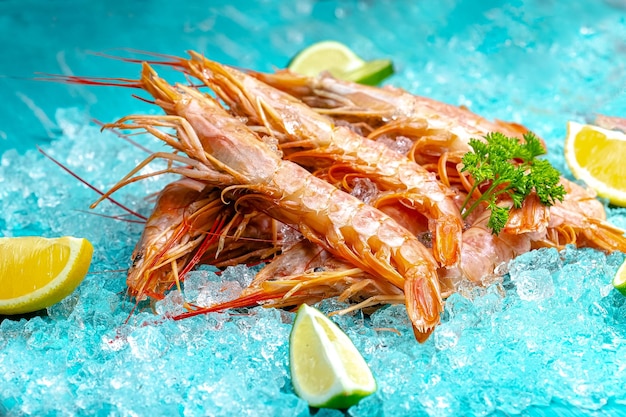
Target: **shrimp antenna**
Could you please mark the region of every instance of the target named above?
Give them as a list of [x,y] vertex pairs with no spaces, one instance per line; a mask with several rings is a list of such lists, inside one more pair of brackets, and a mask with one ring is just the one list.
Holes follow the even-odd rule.
[[[37,149],[45,156],[64,170],[77,179],[85,185],[103,197],[105,193],[101,191],[78,175],[66,166],[48,154],[41,148],[37,145]],[[140,219],[145,221],[148,219],[146,217],[132,210],[116,200],[109,196],[105,197],[111,202],[130,214],[135,216]]]
[[97,77],[85,77],[69,75],[64,75],[48,73],[43,73],[37,72],[38,77],[33,78],[34,80],[41,81],[63,82],[69,84],[91,85],[108,86],[118,86],[142,89],[143,86],[140,80],[125,78]]
[[95,213],[91,211],[85,210],[76,210],[79,212],[86,213],[91,215],[95,215],[100,217],[112,219],[126,222],[131,223],[145,224],[146,222],[142,220],[138,220],[126,218],[121,215],[108,215],[101,213]]
[[124,57],[103,52],[90,52],[90,54],[101,57],[133,63],[148,63],[152,65],[161,65],[165,66],[178,67],[182,58],[174,55],[165,54],[154,52],[130,48],[112,48],[107,50],[119,51],[123,51],[139,55],[143,55],[156,58],[162,58],[166,60],[150,60],[135,58]]
[[[109,129],[117,136],[126,141],[137,148],[149,154],[153,154],[153,151],[149,149],[137,142],[130,138],[129,135],[122,133],[119,129],[115,128]],[[91,121],[99,126],[103,129],[105,128],[105,123],[95,118],[91,120]]]

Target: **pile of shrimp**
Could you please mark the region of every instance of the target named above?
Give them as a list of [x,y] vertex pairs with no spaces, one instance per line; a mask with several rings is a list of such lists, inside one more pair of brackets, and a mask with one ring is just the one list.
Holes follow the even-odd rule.
[[[186,305],[189,310],[175,319],[230,308],[258,306],[293,308],[303,303],[313,304],[333,296],[350,304],[337,315],[384,304],[404,303],[417,340],[425,341],[440,321],[445,298],[467,284],[485,286],[501,278],[503,264],[523,253],[541,247],[587,246],[607,251],[626,251],[624,231],[607,223],[604,208],[593,192],[561,177],[561,183],[567,192],[564,200],[546,208],[532,193],[518,209],[512,209],[510,219],[498,236],[487,227],[488,208],[480,208],[463,220],[460,207],[472,186],[472,178],[462,171],[461,157],[470,150],[469,141],[496,131],[521,140],[527,129],[521,125],[487,120],[466,109],[420,97],[400,89],[371,87],[339,80],[327,74],[309,78],[284,70],[270,74],[231,68],[191,51],[188,58],[171,57],[159,62],[143,61],[140,80],[63,77],[64,82],[137,87],[151,95],[152,102],[164,111],[164,115],[130,115],[104,127],[122,131],[145,132],[166,143],[171,151],[153,153],[92,205],[132,182],[167,172],[181,176],[162,190],[134,251],[127,279],[128,292],[139,300],[147,298],[158,299],[184,279],[186,273],[199,264],[210,264],[219,268],[239,264],[264,264],[250,285],[238,298],[210,306]],[[184,72],[190,83],[172,85],[159,76],[153,66],[166,65]],[[166,168],[146,175],[139,172],[157,158],[169,161]]]

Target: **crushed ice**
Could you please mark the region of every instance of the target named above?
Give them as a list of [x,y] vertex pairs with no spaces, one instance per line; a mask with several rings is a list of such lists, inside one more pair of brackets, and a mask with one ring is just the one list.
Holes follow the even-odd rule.
[[[154,313],[179,312],[186,297],[208,304],[234,296],[251,281],[254,271],[238,265],[218,275],[209,268],[192,272],[184,284],[184,295],[175,291],[154,305],[136,304],[125,294],[124,275],[134,245],[141,232],[141,225],[92,214],[129,217],[118,208],[105,202],[89,214],[87,208],[97,196],[34,150],[23,153],[8,149],[0,158],[0,232],[3,236],[72,234],[87,237],[96,247],[90,274],[71,296],[34,318],[3,319],[0,326],[0,415],[206,415],[341,416],[343,412],[309,409],[291,389],[288,366],[288,338],[294,313],[260,307],[200,316],[176,322]],[[620,253],[606,255],[596,250],[568,248],[560,252],[550,248],[531,252],[502,267],[508,271],[502,282],[480,291],[452,295],[446,302],[446,311],[433,336],[422,345],[416,343],[403,305],[387,306],[367,316],[361,312],[332,318],[345,329],[371,366],[380,388],[346,413],[351,416],[547,415],[548,411],[599,415],[617,410],[626,400],[626,299],[611,288],[610,279],[625,257]],[[401,71],[393,83],[419,93],[452,102],[472,103],[473,109],[499,119],[529,122],[548,140],[549,159],[565,173],[561,142],[565,118],[624,109],[624,96],[608,83],[616,76],[610,72],[596,77],[588,63],[611,58],[609,46],[625,39],[625,23],[611,15],[585,25],[580,37],[559,38],[552,28],[569,27],[569,3],[563,13],[553,13],[552,24],[540,26],[540,36],[529,30],[538,18],[528,10],[545,7],[537,2],[522,11],[511,4],[480,13],[472,6],[455,13],[454,5],[467,2],[418,3],[401,11],[385,1],[377,3],[359,2],[358,8],[346,3],[340,10],[341,27],[324,25],[325,37],[354,40],[357,49],[387,51],[399,33],[416,34],[414,47],[392,51]],[[43,149],[99,188],[106,190],[146,156],[143,152],[85,120],[84,115],[71,109],[58,109],[55,122],[63,134]],[[160,190],[169,179],[158,177],[124,189],[113,196],[134,211],[148,214],[151,204],[145,197]],[[269,38],[287,56],[310,40],[307,23],[297,27],[279,27]],[[204,24],[219,29],[234,16],[238,27],[254,22],[254,30],[269,31],[262,19],[242,19],[230,5],[224,12],[214,8]],[[280,17],[296,20],[332,7],[333,2],[299,2],[298,8],[281,6]],[[446,26],[463,32],[456,36],[436,35],[438,26],[415,24],[431,14],[445,16]],[[608,208],[611,223],[626,227],[625,210]],[[244,66],[269,65],[252,52],[237,62]],[[319,306],[326,312],[346,307],[335,300],[327,300]],[[242,50],[231,42],[225,56],[238,56]],[[203,44],[220,41],[204,30]],[[136,138],[152,149],[161,147],[145,138]],[[478,24],[468,26],[466,13],[472,13]],[[267,2],[258,2],[256,12],[262,14]],[[594,100],[578,100],[592,90]],[[458,55],[459,50],[476,50],[476,54]],[[357,191],[370,195],[367,184]],[[285,239],[296,240],[300,236],[285,234]],[[356,30],[367,26],[367,36]]]

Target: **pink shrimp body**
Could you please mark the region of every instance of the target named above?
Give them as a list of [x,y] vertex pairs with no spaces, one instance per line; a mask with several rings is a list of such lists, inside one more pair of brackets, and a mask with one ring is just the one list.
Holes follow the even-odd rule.
[[504,122],[492,122],[464,108],[451,105],[428,98],[414,95],[402,89],[389,86],[382,88],[363,85],[337,79],[326,74],[315,77],[302,76],[283,69],[273,74],[249,72],[255,77],[302,100],[310,106],[320,108],[321,112],[336,115],[342,115],[360,120],[374,119],[386,122],[405,119],[426,121],[430,129],[450,132],[465,142],[474,137],[482,137],[487,133],[499,131],[510,136],[519,136],[527,130],[518,125]]

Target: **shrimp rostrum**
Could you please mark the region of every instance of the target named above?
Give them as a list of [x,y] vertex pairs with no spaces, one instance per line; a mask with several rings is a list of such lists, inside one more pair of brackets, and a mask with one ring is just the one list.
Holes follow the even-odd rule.
[[[260,209],[279,221],[293,226],[305,237],[339,258],[361,269],[377,279],[385,281],[402,290],[408,314],[418,338],[425,339],[439,322],[443,306],[437,274],[437,264],[431,252],[410,232],[384,213],[316,177],[295,163],[284,160],[240,120],[232,116],[214,99],[192,88],[181,85],[172,86],[160,78],[148,64],[144,64],[141,81],[143,87],[168,114],[161,116],[128,116],[109,126],[124,129],[142,129],[148,131],[171,146],[178,153],[170,153],[175,160],[181,152],[194,161],[186,174],[201,181],[203,173],[217,171],[233,179],[230,185],[223,190],[230,191],[236,189],[250,193]],[[118,187],[131,180],[135,172],[131,172]],[[176,133],[167,133],[158,127],[172,128]]]

